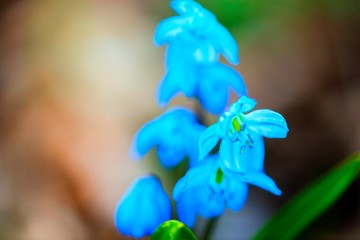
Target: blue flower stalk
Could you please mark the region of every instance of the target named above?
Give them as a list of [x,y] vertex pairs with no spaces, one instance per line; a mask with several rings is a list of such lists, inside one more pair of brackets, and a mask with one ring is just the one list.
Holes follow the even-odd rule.
[[[288,132],[287,123],[282,115],[269,109],[253,110],[257,102],[248,96],[244,81],[240,74],[231,67],[220,62],[221,55],[231,64],[235,65],[239,63],[237,44],[229,32],[219,23],[214,15],[193,0],[174,0],[169,4],[178,15],[160,22],[156,29],[154,39],[156,46],[167,44],[165,65],[166,73],[158,89],[157,99],[160,106],[165,106],[177,93],[182,93],[187,97],[195,97],[208,112],[215,114],[222,114],[216,123],[207,128],[198,122],[194,113],[184,107],[174,107],[144,125],[136,134],[131,149],[131,155],[138,160],[154,148],[162,165],[166,168],[173,168],[185,159],[189,160],[190,169],[175,185],[172,196],[175,201],[179,219],[189,226],[193,226],[198,215],[209,218],[221,215],[226,208],[236,211],[240,210],[246,201],[249,184],[259,187],[276,195],[281,195],[281,191],[272,178],[267,175],[264,170],[265,151],[263,138],[285,138]],[[115,225],[120,232],[127,236],[139,237],[150,235],[157,226],[171,217],[171,201],[162,188],[159,179],[150,175],[137,180],[119,202],[115,212]],[[231,88],[240,98],[226,109],[230,96]],[[218,152],[212,153],[219,143],[220,147]]]

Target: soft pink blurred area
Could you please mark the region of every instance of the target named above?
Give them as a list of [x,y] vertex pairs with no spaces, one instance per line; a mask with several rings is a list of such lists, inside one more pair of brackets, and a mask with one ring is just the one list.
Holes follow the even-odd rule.
[[[152,37],[157,22],[169,13],[168,1],[90,0],[55,1],[35,0],[2,1],[0,8],[0,239],[33,240],[52,239],[56,240],[75,239],[122,239],[113,226],[113,211],[117,202],[135,177],[157,170],[171,193],[172,181],[165,181],[172,176],[156,165],[151,153],[141,162],[131,161],[128,152],[134,135],[140,126],[164,111],[156,106],[155,92],[164,72],[163,60],[164,48],[154,48]],[[290,132],[287,141],[268,140],[266,167],[284,192],[283,198],[276,198],[265,192],[251,188],[251,193],[244,209],[237,213],[227,212],[221,220],[214,239],[246,239],[280,206],[304,185],[351,153],[360,149],[360,26],[358,18],[339,18],[314,7],[296,14],[285,10],[279,15],[267,18],[247,27],[234,27],[230,29],[239,42],[241,63],[237,68],[245,78],[250,95],[258,100],[258,107],[274,109],[284,114],[288,121]],[[343,223],[334,229],[334,222],[326,222],[307,238],[324,236],[328,239],[355,239],[360,236],[359,185],[357,181],[329,215]],[[170,105],[181,104],[194,109],[194,102],[178,95]],[[233,233],[239,238],[231,238]]]
[[[147,22],[133,5],[126,2],[112,1],[20,1],[9,5],[3,10],[2,21],[2,39],[1,72],[2,76],[1,100],[2,108],[1,183],[2,181],[0,208],[0,238],[17,239],[57,239],[76,239],[107,238],[103,234],[114,233],[112,218],[115,205],[132,180],[136,177],[147,172],[143,165],[133,163],[128,156],[128,149],[134,133],[142,123],[142,119],[149,118],[159,112],[154,101],[155,82],[161,75],[161,53],[155,56],[155,50],[152,46],[152,30],[154,26]],[[153,61],[154,57],[159,57],[158,61]]]

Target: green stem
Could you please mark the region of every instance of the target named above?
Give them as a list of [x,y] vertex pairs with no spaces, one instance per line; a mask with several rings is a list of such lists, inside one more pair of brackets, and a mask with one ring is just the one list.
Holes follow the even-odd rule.
[[214,230],[217,223],[219,219],[219,217],[214,217],[207,221],[207,223],[206,223],[203,235],[201,239],[204,240],[209,240],[212,235],[213,231]]

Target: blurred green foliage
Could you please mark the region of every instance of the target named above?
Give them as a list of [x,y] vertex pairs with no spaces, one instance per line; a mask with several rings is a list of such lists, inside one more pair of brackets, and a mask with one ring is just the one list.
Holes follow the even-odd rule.
[[360,153],[351,156],[338,166],[306,187],[287,204],[278,211],[258,232],[253,238],[254,240],[273,239],[283,240],[288,239],[293,239],[313,221],[319,216],[337,200],[351,183],[356,179],[360,171]]

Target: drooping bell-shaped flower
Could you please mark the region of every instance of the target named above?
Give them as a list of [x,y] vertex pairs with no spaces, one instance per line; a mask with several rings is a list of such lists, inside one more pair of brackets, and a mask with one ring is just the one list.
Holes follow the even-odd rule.
[[[173,192],[173,198],[176,202],[179,219],[190,227],[192,227],[198,214],[206,218],[218,216],[223,213],[224,209],[228,208],[234,211],[238,211],[244,204],[247,198],[248,184],[254,185],[270,192],[276,195],[281,195],[281,191],[272,179],[264,173],[263,165],[264,157],[263,144],[257,142],[260,149],[248,148],[241,157],[246,159],[235,159],[241,164],[245,164],[247,172],[238,171],[234,171],[233,166],[227,165],[228,160],[233,156],[231,151],[226,154],[209,155],[196,166],[188,170],[185,176],[178,181],[175,186]],[[254,141],[262,141],[261,136]]]
[[198,157],[198,149],[197,147],[200,134],[204,131],[205,127],[197,122],[196,116],[190,111],[184,108],[177,107],[169,110],[163,114],[144,125],[137,133],[133,142],[132,149],[132,153],[135,158],[143,157],[151,148],[155,147],[159,158],[162,165],[167,168],[173,168],[186,158],[188,158],[191,166],[197,163]]
[[226,207],[234,211],[239,210],[245,202],[248,190],[247,184],[234,178],[226,176],[222,170],[221,170],[218,159],[218,155],[212,156],[201,162],[196,166],[188,170],[185,176],[178,181],[175,186],[173,192],[173,198],[176,202],[179,219],[190,227],[194,225],[197,215],[200,215],[206,218],[209,218],[221,215]]
[[165,20],[160,23],[156,29],[154,38],[157,45],[168,43],[166,57],[166,73],[159,87],[157,96],[159,105],[166,105],[172,97],[179,93],[183,93],[186,97],[197,97],[205,109],[214,114],[221,113],[227,105],[231,88],[238,96],[247,95],[247,91],[243,79],[239,73],[230,67],[218,61],[221,53],[231,64],[238,64],[238,50],[236,42],[229,32],[217,21],[215,16],[195,1],[181,0],[171,1],[171,6],[179,15]]
[[154,230],[162,223],[170,219],[171,217],[171,203],[169,198],[163,189],[160,182],[157,177],[151,176],[146,176],[136,180],[128,190],[119,202],[116,208],[114,216],[115,225],[119,232],[126,236],[131,236],[137,238],[147,235],[151,235]]
[[[229,109],[224,112],[220,117],[217,123],[210,126],[201,134],[199,142],[199,158],[202,159],[213,149],[220,139],[225,140],[223,144],[230,144],[225,141],[230,141],[236,154],[241,155],[248,148],[254,147],[255,143],[254,139],[258,136],[270,138],[285,138],[288,132],[288,128],[285,120],[282,115],[271,110],[265,109],[255,110],[249,113],[245,114],[254,108],[256,104],[255,100],[242,95],[239,100],[231,105]],[[224,147],[219,150],[223,151]]]
[[[218,22],[213,14],[204,8],[198,3],[194,1],[184,0],[175,0],[170,3],[170,5],[179,16],[171,17],[159,23],[156,29],[154,38],[155,44],[159,46],[167,43],[172,44],[173,42],[182,43],[185,48],[184,49],[191,51],[193,57],[205,62],[214,61],[219,59],[219,54],[223,54],[226,59],[232,64],[236,64],[239,62],[238,55],[238,48],[236,42],[229,32]],[[211,57],[199,57],[201,56],[213,56]]]

